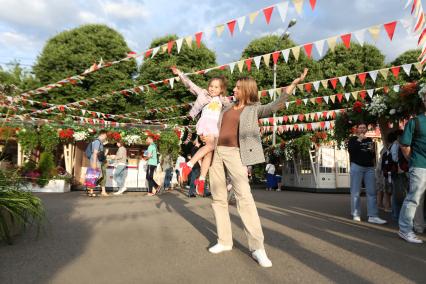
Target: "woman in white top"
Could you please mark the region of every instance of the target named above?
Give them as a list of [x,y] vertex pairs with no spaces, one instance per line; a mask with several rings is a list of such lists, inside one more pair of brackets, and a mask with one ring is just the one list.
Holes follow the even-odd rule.
[[113,194],[116,195],[121,195],[128,189],[124,186],[127,173],[127,151],[122,141],[117,141],[117,147],[120,147],[119,148],[115,156],[115,164],[114,178],[116,181],[119,190]]
[[266,169],[267,185],[267,191],[271,191],[276,185],[275,172],[276,168],[275,168],[274,164],[270,163],[267,163],[265,171]]

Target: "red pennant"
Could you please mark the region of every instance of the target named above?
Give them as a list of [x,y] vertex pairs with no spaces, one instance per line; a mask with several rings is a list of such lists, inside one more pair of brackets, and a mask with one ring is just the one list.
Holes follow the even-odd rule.
[[196,73],[202,75],[205,74],[205,70],[201,70]]
[[308,43],[310,44],[305,44],[304,47],[306,54],[309,57],[307,58],[311,58],[313,43]]
[[341,38],[343,42],[347,49],[351,48],[350,47],[351,33],[343,35],[342,34]]
[[324,119],[326,119],[328,114],[328,113],[329,112],[326,111],[322,112],[322,115]]
[[423,22],[424,18],[424,14],[422,12],[421,16],[420,16],[418,21],[414,29],[414,32],[418,32],[417,31],[421,26],[421,25]]
[[296,105],[301,105],[302,101],[301,99],[296,99]]
[[312,124],[311,123],[307,123],[307,130],[312,130]]
[[314,117],[314,121],[317,121],[319,119],[317,113],[315,113]]
[[60,106],[58,106],[59,111],[64,112],[64,106],[62,105]]
[[149,86],[155,91],[157,91],[157,87],[154,83],[150,83]]
[[367,73],[361,73],[357,75],[359,76],[358,77],[362,85],[366,84],[365,83]]
[[121,90],[119,93],[123,95],[128,96],[128,94],[127,90]]
[[411,11],[411,13],[412,15],[417,4],[418,0],[414,0]]
[[297,131],[299,127],[299,125],[298,124],[294,124],[294,130]]
[[393,21],[395,22],[391,22],[384,24],[384,27],[391,41],[392,41],[394,33],[396,27],[397,21]]
[[149,57],[152,53],[152,49],[150,49],[146,51],[145,54],[145,58]]
[[288,121],[288,116],[284,116],[283,119],[283,120],[286,124]]
[[263,97],[266,97],[267,95],[267,91],[265,90],[264,89],[261,93],[262,98]]
[[201,40],[203,33],[204,32],[199,32],[195,34],[195,35],[197,46],[199,49],[201,45]]
[[337,78],[333,78],[329,80],[334,90],[335,89],[336,89],[338,79]]
[[363,100],[364,100],[367,94],[368,93],[364,90],[363,90],[359,92],[359,94],[362,99]]
[[269,24],[271,17],[274,7],[275,6],[273,6],[263,9],[263,11],[267,24]]
[[334,120],[336,117],[336,112],[334,111],[331,112],[331,116]]
[[173,47],[175,41],[173,40],[174,41],[170,41],[167,43],[168,53],[170,54]]
[[305,116],[304,114],[300,114],[299,113],[298,120],[302,122],[304,120]]
[[310,5],[313,11],[315,8],[316,4],[316,0],[310,0]]
[[247,68],[247,69],[250,73],[251,69],[251,65],[252,59],[250,58],[248,59],[245,60],[245,61]]
[[229,22],[228,21],[227,25],[230,32],[231,36],[233,36],[234,28],[235,28],[236,20],[234,20]]
[[326,122],[322,121],[320,123],[321,128],[324,128],[325,127],[325,123]]
[[397,80],[400,70],[401,67],[400,66],[397,66],[390,68],[392,73],[393,73],[394,76]]
[[277,62],[281,53],[280,51],[277,51],[272,54],[274,64],[277,64]]
[[223,65],[218,68],[221,70],[225,70],[227,66],[228,65]]
[[274,118],[272,117],[268,119],[268,121],[270,125],[274,125]]
[[343,98],[343,94],[339,93],[340,94],[336,94],[337,98],[339,102],[340,103],[341,103]]
[[164,79],[163,82],[163,84],[168,85],[169,83],[169,79]]
[[321,104],[323,99],[321,98],[323,97],[317,97],[316,100],[317,104]]
[[305,90],[310,93],[312,90],[312,84],[310,83],[306,83],[305,85],[304,83]]
[[423,38],[426,34],[426,27],[422,32],[419,38],[418,43],[419,45],[420,43],[423,39]]

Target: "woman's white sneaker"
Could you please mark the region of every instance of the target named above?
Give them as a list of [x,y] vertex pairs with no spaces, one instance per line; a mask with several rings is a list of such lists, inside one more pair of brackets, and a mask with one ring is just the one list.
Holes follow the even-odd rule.
[[368,219],[369,224],[370,223],[382,225],[387,223],[387,221],[382,219],[378,217],[371,217],[371,215]]
[[270,259],[268,258],[264,249],[258,249],[260,250],[256,250],[252,253],[252,257],[258,262],[260,266],[265,267],[272,267],[272,263]]
[[215,245],[209,248],[209,252],[215,254],[222,253],[220,252],[228,251],[232,250],[232,246],[225,246],[218,243],[218,244]]
[[399,237],[407,241],[407,242],[419,244],[420,244],[424,242],[416,236],[414,232],[405,233],[401,231],[398,232]]

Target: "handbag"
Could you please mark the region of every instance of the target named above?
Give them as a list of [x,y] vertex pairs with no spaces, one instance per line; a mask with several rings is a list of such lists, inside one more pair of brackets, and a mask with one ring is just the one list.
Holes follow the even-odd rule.
[[101,173],[100,169],[88,168],[86,172],[85,179],[85,186],[90,187],[96,187],[98,179],[100,178]]
[[162,186],[164,182],[165,177],[165,173],[162,169],[161,165],[159,164],[158,164],[154,172],[153,178],[154,180],[157,185]]

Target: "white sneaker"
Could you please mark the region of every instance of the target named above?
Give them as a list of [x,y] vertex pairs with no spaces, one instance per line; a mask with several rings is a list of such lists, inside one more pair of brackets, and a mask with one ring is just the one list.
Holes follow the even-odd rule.
[[232,246],[225,246],[218,243],[218,244],[215,245],[209,248],[209,252],[214,253],[212,254],[217,254],[225,251],[229,251],[232,250]]
[[128,189],[126,187],[122,187],[122,188],[117,191],[118,192],[113,193],[113,195],[121,195]]
[[360,222],[361,222],[361,220],[360,216],[353,216],[353,221]]
[[400,237],[408,242],[413,243],[420,244],[424,242],[420,239],[419,240],[415,234],[416,233],[411,232],[407,233],[404,233],[400,231],[398,233],[399,237]]
[[252,254],[253,259],[254,259],[258,262],[260,266],[265,267],[272,267],[272,263],[270,259],[268,258],[264,249],[258,249],[260,250],[255,250]]
[[122,195],[122,192],[118,191],[116,192],[115,192],[112,194],[117,196],[119,195]]
[[378,224],[382,225],[387,223],[387,221],[382,219],[378,217],[371,217],[371,215],[368,219],[368,221],[369,223]]

